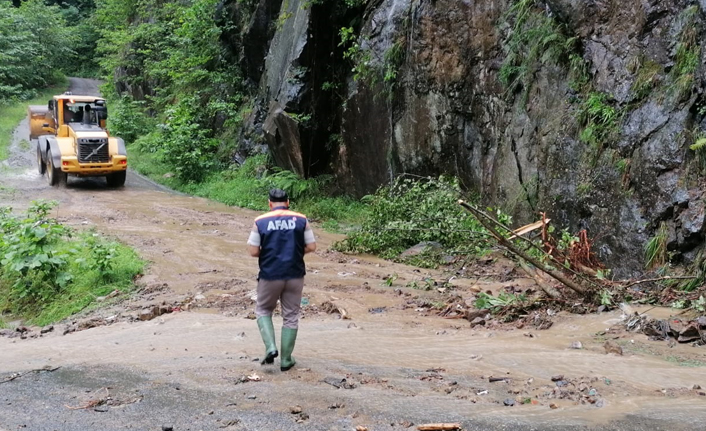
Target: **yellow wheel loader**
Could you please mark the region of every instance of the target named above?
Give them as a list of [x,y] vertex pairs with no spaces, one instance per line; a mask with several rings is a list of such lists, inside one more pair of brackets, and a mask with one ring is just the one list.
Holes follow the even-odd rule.
[[30,140],[37,139],[37,161],[39,174],[46,175],[48,183],[53,186],[65,184],[68,175],[83,177],[96,176],[105,176],[108,186],[121,187],[125,183],[127,167],[127,153],[122,139],[110,136],[106,129],[107,111],[105,99],[99,97],[74,95],[67,93],[53,97],[46,106],[29,105]]

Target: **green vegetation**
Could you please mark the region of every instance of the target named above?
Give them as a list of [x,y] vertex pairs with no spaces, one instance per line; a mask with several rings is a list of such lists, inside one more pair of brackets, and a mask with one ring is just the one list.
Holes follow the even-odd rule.
[[35,202],[28,210],[25,218],[12,215],[10,208],[0,208],[0,313],[9,312],[32,323],[43,325],[69,316],[91,305],[96,297],[105,295],[117,289],[123,292],[133,289],[133,278],[142,271],[144,264],[132,250],[118,243],[106,241],[93,232],[78,234],[49,217],[53,203]]
[[696,140],[694,144],[690,145],[690,149],[695,152],[698,164],[702,172],[706,172],[706,137],[703,137],[703,134],[699,133]]
[[475,307],[482,310],[486,309],[493,313],[497,313],[506,309],[507,307],[520,304],[526,302],[528,298],[523,294],[513,294],[502,292],[495,296],[489,294],[485,292],[480,292],[477,296],[475,303]]
[[648,97],[653,90],[659,85],[663,69],[661,65],[649,59],[640,59],[635,78],[631,87],[631,91],[635,102],[643,100]]
[[65,19],[58,6],[48,6],[41,0],[26,0],[18,7],[14,7],[11,2],[0,2],[0,61],[0,105],[7,104],[14,100],[25,100],[36,96],[36,90],[56,83],[61,77],[62,66],[71,52],[75,37],[67,27]]
[[[242,119],[241,115],[249,100],[238,63],[223,50],[220,40],[224,33],[236,31],[241,23],[231,21],[218,12],[218,2],[214,0],[197,0],[186,3],[169,3],[153,8],[147,3],[131,0],[98,0],[95,21],[100,33],[98,48],[101,66],[107,74],[113,75],[118,68],[127,72],[110,80],[103,90],[112,105],[109,129],[116,135],[123,136],[129,144],[138,141],[143,152],[158,154],[179,180],[185,183],[203,181],[210,173],[226,168],[237,144],[234,137]],[[119,94],[117,89],[125,86],[142,90],[146,95],[143,100],[134,100],[129,94]]]
[[683,367],[706,367],[706,362],[700,360],[694,359],[688,359],[680,356],[674,355],[670,355],[665,358],[667,362],[671,362]]
[[[365,219],[360,230],[350,233],[346,239],[333,246],[340,251],[359,253],[373,253],[385,258],[397,258],[402,251],[423,242],[437,242],[443,247],[443,253],[461,253],[471,255],[482,255],[489,250],[486,232],[475,218],[471,217],[456,203],[462,193],[457,180],[448,178],[414,180],[406,177],[400,177],[390,186],[381,188],[378,192],[362,199],[370,206],[370,216]],[[435,253],[432,248],[427,256],[416,256],[418,266],[430,266],[439,263],[441,250]],[[507,223],[510,218],[498,212],[500,221]]]
[[580,141],[590,146],[595,152],[596,157],[600,152],[604,146],[618,131],[618,111],[608,103],[608,96],[603,93],[597,92],[591,92],[585,99],[580,106],[577,115],[577,119],[583,128],[579,135]]
[[578,52],[578,38],[567,35],[566,28],[545,14],[543,10],[537,7],[534,0],[517,0],[512,6],[504,17],[505,21],[511,24],[511,29],[505,42],[507,53],[499,72],[500,81],[506,87],[508,94],[514,94],[522,89],[522,103],[526,105],[535,75],[541,66],[553,64],[568,67],[571,74],[572,88],[579,90],[588,83],[588,77],[586,65]]
[[8,156],[8,150],[13,134],[14,130],[23,118],[27,117],[27,104],[39,104],[44,105],[53,95],[61,93],[67,88],[66,80],[62,79],[60,84],[55,86],[43,89],[36,94],[34,98],[28,101],[16,101],[8,102],[4,105],[0,104],[0,160],[5,160]]
[[663,266],[668,262],[667,243],[669,234],[667,224],[662,221],[654,237],[648,241],[645,247],[645,264],[646,268],[650,269]]
[[345,196],[333,196],[331,192],[333,185],[330,177],[323,176],[313,179],[301,179],[292,172],[272,167],[267,155],[259,155],[248,158],[243,165],[225,170],[211,173],[200,183],[185,183],[171,173],[170,166],[159,158],[157,154],[144,152],[138,144],[128,149],[133,168],[163,184],[176,190],[214,200],[229,205],[263,211],[267,209],[267,191],[274,187],[285,189],[290,197],[292,209],[303,213],[313,220],[326,222],[324,226],[333,230],[340,230],[352,225],[358,225],[368,212],[367,208],[361,202]]
[[677,44],[677,50],[674,60],[675,64],[670,71],[669,76],[671,83],[670,90],[677,103],[691,94],[694,88],[695,74],[698,67],[701,51],[699,43],[698,13],[700,8],[696,5],[692,5],[686,9],[680,14],[679,19],[682,23],[682,27]]

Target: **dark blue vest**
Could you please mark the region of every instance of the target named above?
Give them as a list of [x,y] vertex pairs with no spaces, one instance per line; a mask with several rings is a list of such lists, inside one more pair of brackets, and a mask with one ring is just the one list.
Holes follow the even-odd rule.
[[266,280],[284,280],[300,278],[305,276],[304,251],[305,246],[304,233],[307,223],[307,218],[302,214],[285,209],[277,209],[257,217],[255,221],[261,240],[260,246],[259,265],[260,269],[259,278]]

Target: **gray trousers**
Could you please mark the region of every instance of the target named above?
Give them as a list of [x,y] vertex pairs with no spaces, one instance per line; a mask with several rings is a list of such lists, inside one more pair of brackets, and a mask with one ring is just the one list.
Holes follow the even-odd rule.
[[256,316],[259,317],[272,315],[279,299],[282,309],[283,327],[294,329],[298,329],[298,324],[300,315],[301,301],[304,282],[304,277],[299,279],[279,280],[267,280],[259,279],[257,287],[257,295]]

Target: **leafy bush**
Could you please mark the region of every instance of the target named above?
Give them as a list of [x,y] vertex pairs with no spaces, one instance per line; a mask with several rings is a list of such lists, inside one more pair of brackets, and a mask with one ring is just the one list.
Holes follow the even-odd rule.
[[423,242],[439,242],[443,247],[470,254],[481,254],[489,249],[484,229],[475,218],[469,216],[457,203],[461,191],[457,180],[443,177],[436,179],[417,180],[401,177],[396,180],[392,186],[381,188],[376,194],[364,197],[363,201],[369,205],[369,215],[359,231],[351,233],[344,241],[338,243],[334,246],[341,251],[377,254],[384,258],[395,258],[404,250]]
[[130,289],[133,285],[132,280],[136,274],[140,273],[144,264],[130,249],[117,243],[108,242],[93,233],[77,234],[48,216],[54,204],[46,202],[34,202],[24,218],[13,216],[9,208],[0,209],[0,311],[9,311],[19,316],[31,319],[40,325],[63,318],[86,307],[98,296],[107,294],[115,289]]
[[121,137],[128,144],[133,143],[143,136],[147,135],[153,128],[153,121],[145,114],[145,101],[135,101],[126,96],[122,97],[113,99],[110,104],[110,114],[108,120],[108,128],[112,135]]

